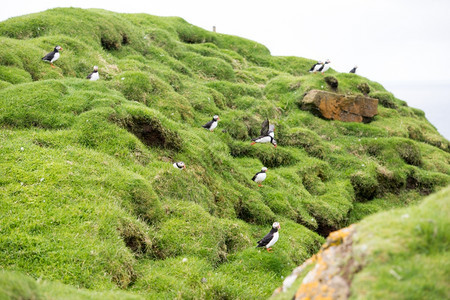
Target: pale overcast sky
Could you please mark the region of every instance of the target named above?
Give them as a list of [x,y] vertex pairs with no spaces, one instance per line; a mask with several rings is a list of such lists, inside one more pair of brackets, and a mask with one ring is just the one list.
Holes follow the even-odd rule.
[[[308,0],[258,0],[229,0],[225,1],[201,0],[162,0],[156,1],[128,0],[124,1],[98,0],[36,0],[30,1],[19,0],[3,2],[0,12],[0,21],[16,16],[37,12],[56,7],[100,8],[123,13],[145,13],[160,16],[180,16],[190,23],[209,30],[215,25],[218,32],[248,38],[267,46],[273,55],[286,56],[297,56],[320,60],[331,59],[331,67],[340,72],[348,72],[354,65],[358,65],[357,73],[384,85],[399,98],[407,101],[412,106],[425,110],[428,119],[448,138],[450,137],[450,126],[449,122],[434,121],[432,115],[426,108],[426,101],[405,99],[400,89],[396,91],[394,83],[398,81],[412,85],[419,85],[430,82],[445,85],[450,88],[450,12],[450,0]],[[445,97],[439,106],[440,114],[445,110],[449,115],[450,91],[435,97]]]

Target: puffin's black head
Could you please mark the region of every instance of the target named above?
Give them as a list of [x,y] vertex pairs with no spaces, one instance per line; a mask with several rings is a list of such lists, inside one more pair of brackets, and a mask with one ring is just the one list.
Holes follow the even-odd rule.
[[328,58],[325,62],[325,64],[329,64],[331,62]]
[[269,168],[263,167],[261,170],[261,172],[265,173],[268,169]]
[[54,49],[55,52],[59,52],[57,51],[62,50],[64,49],[60,46],[56,46]]
[[214,115],[213,120],[218,121],[219,120],[219,116],[218,115]]
[[94,72],[97,72],[98,70],[98,66],[94,66],[93,69]]

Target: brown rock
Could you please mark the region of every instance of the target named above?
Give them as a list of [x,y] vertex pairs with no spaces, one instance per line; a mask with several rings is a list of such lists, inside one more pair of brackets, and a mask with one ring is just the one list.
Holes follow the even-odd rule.
[[371,98],[366,96],[358,95],[348,95],[340,94],[317,90],[311,90],[304,96],[302,103],[302,109],[309,110],[313,113],[327,119],[338,120],[346,122],[362,122],[367,123],[371,121],[374,116],[378,114],[377,108],[378,104],[378,99]]

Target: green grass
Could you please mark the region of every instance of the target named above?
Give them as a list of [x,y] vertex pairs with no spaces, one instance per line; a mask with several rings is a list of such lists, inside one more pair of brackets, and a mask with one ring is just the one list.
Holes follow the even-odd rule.
[[[320,119],[299,109],[304,93],[312,89],[330,90],[322,75],[307,73],[313,60],[296,57],[273,57],[264,45],[241,38],[207,31],[176,17],[159,17],[142,14],[121,14],[96,9],[59,8],[11,19],[0,23],[0,212],[5,217],[0,224],[0,265],[7,282],[0,281],[0,289],[17,294],[23,298],[49,299],[53,295],[63,298],[72,293],[75,299],[95,299],[99,294],[105,297],[182,298],[266,298],[288,273],[317,250],[328,232],[358,221],[373,213],[418,202],[425,195],[438,191],[450,182],[449,144],[425,118],[422,112],[395,98],[379,84],[358,75],[329,71],[339,82],[338,92],[359,94],[358,84],[368,84],[371,96],[380,99],[379,113],[370,124],[345,123]],[[257,241],[265,235],[274,221],[281,222],[280,238],[272,254],[254,249]],[[267,118],[276,126],[277,149],[270,144],[250,145],[251,139],[259,136],[261,123]],[[57,44],[64,48],[54,70],[40,59]],[[270,169],[261,189],[250,178],[264,166]],[[221,117],[214,133],[201,128],[215,113]],[[100,81],[92,82],[85,79],[94,65],[99,65]],[[172,162],[182,160],[188,167],[182,171],[172,168]]]
[[358,272],[352,282],[352,299],[444,299],[450,296],[448,288],[449,262],[449,235],[450,223],[448,219],[450,198],[450,189],[448,188],[428,198],[419,205],[386,213],[381,213],[362,221],[359,226],[357,239],[354,245],[359,249],[364,248],[364,256],[367,264],[362,271]]

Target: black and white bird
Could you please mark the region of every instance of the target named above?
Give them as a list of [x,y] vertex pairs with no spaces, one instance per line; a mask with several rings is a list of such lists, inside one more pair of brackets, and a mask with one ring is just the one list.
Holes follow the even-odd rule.
[[267,118],[262,124],[261,129],[260,136],[254,139],[252,139],[252,141],[251,145],[253,145],[256,143],[266,143],[270,142],[271,143],[276,147],[277,147],[277,143],[274,137],[275,126],[271,124],[269,126],[269,121]]
[[330,68],[330,65],[329,64],[331,63],[329,59],[327,59],[318,70],[320,72],[323,74]]
[[309,71],[310,72],[314,72],[314,73],[318,71],[318,70],[323,64],[323,62],[319,60],[318,62],[313,65]]
[[266,178],[266,171],[269,170],[265,167],[263,167],[260,172],[256,173],[253,177],[252,180],[259,184],[258,185],[259,187],[263,186],[261,184],[262,180],[263,182]]
[[50,62],[51,66],[54,68],[56,67],[52,64],[58,59],[59,59],[60,55],[59,51],[63,49],[61,46],[56,46],[53,51],[45,55],[42,59],[44,61]]
[[217,115],[215,115],[212,120],[207,123],[201,126],[204,128],[210,131],[212,131],[216,128],[218,124],[219,116]]
[[356,68],[357,70],[358,66],[354,66],[354,68],[353,68],[348,72],[351,73],[356,73]]
[[268,234],[264,236],[261,240],[257,242],[257,247],[266,247],[266,248],[269,253],[272,249],[271,247],[278,241],[279,237],[279,235],[278,230],[281,228],[279,223],[278,222],[274,222],[272,226],[272,228]]
[[95,81],[99,79],[98,66],[94,66],[93,71],[85,78],[88,79],[91,81]]
[[179,161],[181,162],[177,162],[173,163],[173,166],[176,168],[181,170],[186,168],[185,164],[183,163],[185,162]]

